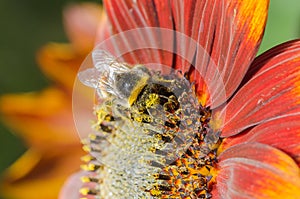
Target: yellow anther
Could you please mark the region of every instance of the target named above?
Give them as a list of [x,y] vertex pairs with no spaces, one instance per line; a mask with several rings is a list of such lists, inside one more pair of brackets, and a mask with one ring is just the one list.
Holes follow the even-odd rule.
[[84,151],[88,153],[91,152],[91,148],[87,145],[84,145],[82,148]]
[[94,159],[91,155],[86,155],[82,157],[81,158],[82,161],[87,163],[88,162],[89,162]]
[[97,136],[94,134],[89,134],[89,136],[88,136],[90,140],[96,140]]
[[91,163],[89,165],[88,163],[88,168],[91,172],[92,171],[96,170],[96,165]]
[[88,195],[90,191],[90,189],[85,187],[86,188],[81,188],[79,192],[83,195]]
[[99,124],[100,123],[104,120],[106,115],[108,114],[107,111],[106,111],[102,109],[99,110],[98,109],[96,113]]
[[134,120],[138,122],[142,122],[143,118],[141,117],[135,117]]
[[154,105],[159,103],[159,98],[158,94],[152,93],[148,96],[150,97],[145,101],[146,105],[146,108],[149,108],[153,106]]
[[111,115],[107,114],[104,118],[104,120],[108,121],[112,121],[113,117]]
[[82,139],[81,142],[83,145],[87,145],[89,142],[89,140],[87,139]]
[[151,191],[150,189],[150,194],[153,196],[160,196],[161,195],[161,191],[157,189],[152,189]]
[[87,183],[91,181],[89,177],[85,176],[83,176],[82,175],[81,180],[83,183]]
[[82,170],[87,171],[89,171],[88,167],[89,166],[85,164],[80,166]]
[[155,153],[156,149],[155,147],[151,147],[149,150],[153,153]]

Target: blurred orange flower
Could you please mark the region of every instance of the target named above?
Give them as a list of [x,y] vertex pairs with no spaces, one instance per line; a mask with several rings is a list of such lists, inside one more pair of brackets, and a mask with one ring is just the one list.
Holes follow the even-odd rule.
[[101,40],[102,36],[98,34],[98,30],[104,30],[106,18],[99,4],[86,3],[78,5],[70,5],[64,11],[64,22],[66,32],[70,40],[69,44],[50,43],[43,47],[37,54],[37,59],[42,71],[53,81],[53,85],[43,91],[23,94],[8,94],[0,98],[0,110],[5,124],[15,132],[19,136],[24,139],[28,149],[5,173],[0,186],[0,195],[6,198],[29,199],[52,199],[57,198],[60,189],[67,176],[74,172],[79,168],[80,160],[82,153],[80,141],[77,135],[72,116],[72,90],[73,82],[79,67],[86,56],[94,46],[96,38]]

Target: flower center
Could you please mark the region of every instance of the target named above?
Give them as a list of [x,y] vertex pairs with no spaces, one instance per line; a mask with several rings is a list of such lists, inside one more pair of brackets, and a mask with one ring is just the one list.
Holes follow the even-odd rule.
[[110,95],[94,108],[97,119],[93,127],[95,131],[84,142],[84,149],[90,154],[82,159],[88,163],[83,165],[83,169],[90,171],[89,175],[83,178],[83,182],[88,182],[87,187],[80,190],[83,195],[95,196],[97,198],[211,198],[212,187],[215,183],[217,157],[217,150],[221,143],[220,133],[212,130],[209,125],[211,114],[210,109],[199,104],[192,85],[186,79],[180,72],[171,72],[166,75],[159,72],[151,71],[141,65],[128,71],[116,75],[115,92],[119,95]]

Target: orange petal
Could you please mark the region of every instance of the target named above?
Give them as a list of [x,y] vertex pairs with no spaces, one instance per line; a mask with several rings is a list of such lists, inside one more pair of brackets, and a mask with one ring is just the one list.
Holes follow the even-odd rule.
[[55,88],[49,88],[39,93],[17,94],[4,95],[0,100],[0,111],[2,112],[4,120],[10,128],[23,137],[27,144],[37,147],[41,149],[46,149],[50,147],[78,143],[80,143],[74,126],[72,114],[71,100],[70,97],[60,90]]
[[7,198],[30,199],[52,199],[57,198],[62,185],[68,176],[72,173],[78,170],[80,163],[80,156],[83,154],[80,145],[75,145],[62,148],[57,148],[52,145],[52,150],[44,154],[34,149],[31,149],[27,152],[7,170],[0,185],[0,192],[3,197]]
[[242,144],[231,147],[222,153],[219,158],[219,172],[216,179],[217,183],[213,195],[222,198],[229,198],[233,199],[250,198],[261,199],[270,198],[274,199],[289,198],[299,198],[300,192],[300,172],[299,168],[289,156],[282,152],[274,148],[267,145],[256,143],[250,143],[246,144]]
[[278,46],[263,54],[258,58],[259,62],[254,62],[259,69],[252,78],[244,85],[219,114],[218,117],[223,119],[223,123],[222,136],[226,137],[234,135],[242,131],[247,128],[260,123],[295,113],[299,113],[300,111],[300,40],[297,41],[289,42],[289,45],[283,44]]
[[78,54],[74,48],[70,45],[52,43],[45,46],[38,52],[37,59],[40,66],[43,71],[49,78],[58,83],[67,89],[67,91],[71,93],[75,78],[78,70],[86,55],[87,54]]
[[9,176],[9,181],[15,181],[25,177],[25,176],[33,170],[36,165],[40,162],[41,158],[42,158],[40,153],[33,149],[29,149],[14,163],[11,165],[10,166],[5,173],[6,176]]
[[240,143],[253,142],[257,142],[269,145],[274,147],[283,151],[292,157],[297,163],[300,167],[300,121],[300,115],[298,114],[296,115],[288,116],[276,119],[259,125],[250,130],[249,132],[233,137],[226,138],[223,144],[224,149],[229,147]]
[[85,54],[89,53],[89,51],[93,49],[98,30],[98,26],[106,22],[106,16],[102,8],[99,4],[93,3],[83,3],[81,4],[76,4],[68,6],[64,11],[64,23],[67,34],[75,50],[81,54]]

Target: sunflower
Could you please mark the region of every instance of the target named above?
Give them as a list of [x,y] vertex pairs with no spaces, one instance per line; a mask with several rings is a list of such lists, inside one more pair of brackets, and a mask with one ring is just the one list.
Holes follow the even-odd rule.
[[[91,3],[86,3],[78,5],[71,5],[66,8],[64,12],[64,19],[66,31],[71,43],[67,44],[50,43],[43,47],[37,54],[37,59],[42,71],[53,81],[53,85],[39,92],[35,92],[23,94],[8,94],[0,97],[0,109],[4,122],[19,136],[23,139],[28,149],[13,165],[8,168],[4,174],[0,187],[1,196],[7,198],[30,199],[37,198],[50,199],[57,198],[60,188],[68,175],[77,170],[80,164],[79,157],[83,154],[80,148],[80,141],[77,135],[73,120],[72,109],[72,92],[73,82],[79,67],[86,56],[93,47],[95,42],[97,33],[99,29],[103,29],[106,19],[99,5]],[[60,76],[63,72],[64,76]]]
[[300,198],[300,192],[300,146],[300,127],[299,123],[300,97],[299,87],[300,83],[300,40],[290,41],[275,47],[255,58],[265,27],[269,1],[212,0],[168,1],[127,1],[105,0],[104,3],[111,26],[111,40],[95,48],[91,56],[94,66],[78,74],[83,83],[96,89],[97,97],[101,99],[94,108],[95,118],[94,131],[84,142],[84,148],[90,155],[84,158],[87,164],[83,166],[84,172],[73,174],[62,189],[60,198],[231,198]]

